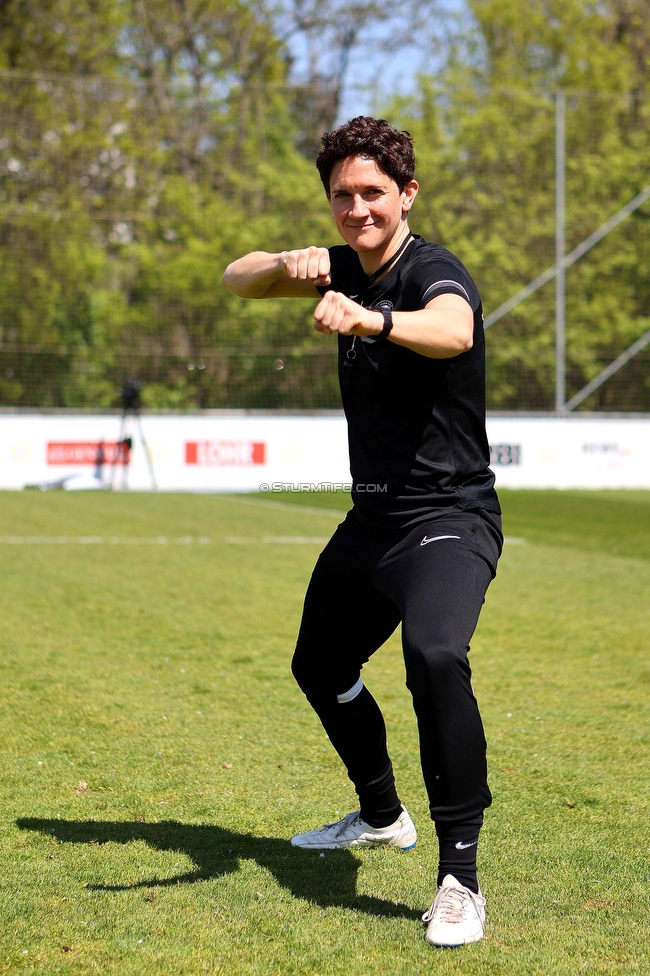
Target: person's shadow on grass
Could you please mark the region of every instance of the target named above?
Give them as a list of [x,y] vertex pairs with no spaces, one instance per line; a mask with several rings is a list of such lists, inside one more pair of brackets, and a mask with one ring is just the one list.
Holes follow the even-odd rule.
[[84,844],[127,843],[142,840],[155,849],[187,854],[196,866],[194,871],[166,878],[154,877],[123,885],[89,884],[89,889],[111,892],[194,883],[237,872],[240,859],[252,859],[269,871],[294,896],[322,906],[338,906],[371,915],[417,919],[420,913],[404,904],[356,893],[356,881],[359,863],[350,850],[327,851],[322,859],[317,851],[306,851],[293,847],[287,840],[237,833],[217,826],[184,824],[176,821],[147,822],[75,821],[58,819],[20,818],[15,822],[19,829],[37,831],[62,843]]

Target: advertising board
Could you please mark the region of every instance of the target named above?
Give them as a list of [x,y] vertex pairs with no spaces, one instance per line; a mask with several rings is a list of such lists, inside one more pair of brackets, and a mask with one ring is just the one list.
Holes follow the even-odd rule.
[[[350,484],[346,426],[342,415],[264,415],[208,412],[197,414],[151,414],[141,417],[141,426],[131,417],[123,431],[119,414],[30,413],[6,411],[0,415],[0,489],[20,489],[26,486],[60,484],[77,475],[77,487],[99,485],[141,490],[220,491],[268,491],[271,495],[284,491],[329,490]],[[491,417],[487,424],[492,466],[500,486],[518,488],[650,488],[650,419],[620,419],[585,417]],[[145,444],[150,454],[151,466],[146,459]]]

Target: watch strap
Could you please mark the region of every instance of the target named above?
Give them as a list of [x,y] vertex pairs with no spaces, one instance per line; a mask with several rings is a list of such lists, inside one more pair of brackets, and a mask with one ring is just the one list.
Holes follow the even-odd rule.
[[379,334],[368,337],[374,341],[383,341],[387,339],[393,327],[392,310],[393,309],[381,306],[379,307],[373,307],[371,311],[377,311],[382,313],[384,320],[384,324],[382,330]]

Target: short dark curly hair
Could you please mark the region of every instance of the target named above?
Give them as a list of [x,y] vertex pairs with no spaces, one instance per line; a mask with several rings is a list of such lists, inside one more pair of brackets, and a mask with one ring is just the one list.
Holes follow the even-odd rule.
[[325,133],[321,140],[321,150],[315,162],[326,192],[329,197],[331,172],[336,163],[351,156],[359,156],[374,159],[384,172],[394,180],[401,193],[414,176],[416,163],[411,135],[406,131],[400,131],[392,127],[386,120],[363,116],[358,116],[336,129]]

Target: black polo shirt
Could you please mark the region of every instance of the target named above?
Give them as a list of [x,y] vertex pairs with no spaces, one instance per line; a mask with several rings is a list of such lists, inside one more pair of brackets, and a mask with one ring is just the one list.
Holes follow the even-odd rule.
[[[474,336],[472,349],[450,359],[431,359],[389,341],[339,336],[339,367],[343,405],[347,420],[352,481],[352,497],[358,516],[375,527],[402,527],[426,520],[453,509],[500,511],[489,463],[489,451],[485,428],[484,330],[482,308],[478,290],[461,261],[445,249],[416,235],[394,267],[370,287],[356,252],[347,245],[330,247],[332,285],[319,291],[336,290],[367,307],[387,304],[396,311],[418,311],[439,294],[452,293],[466,298],[474,313]],[[351,369],[342,365],[351,361]]]

